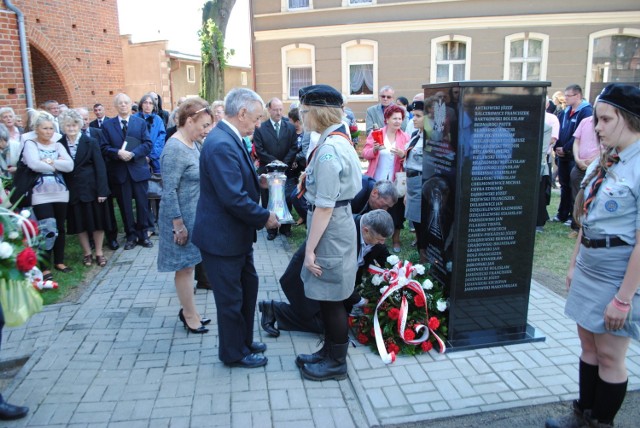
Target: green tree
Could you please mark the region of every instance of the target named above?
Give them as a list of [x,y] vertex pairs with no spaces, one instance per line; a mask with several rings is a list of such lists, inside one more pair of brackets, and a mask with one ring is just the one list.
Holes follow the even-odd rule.
[[232,10],[237,0],[209,0],[204,5],[202,19],[202,27],[199,32],[199,36],[201,44],[202,66],[202,74],[201,97],[209,101],[213,101],[217,99],[222,99],[224,95],[224,69],[227,63],[228,57],[234,53],[233,50],[229,50],[225,49],[224,44],[227,25]]

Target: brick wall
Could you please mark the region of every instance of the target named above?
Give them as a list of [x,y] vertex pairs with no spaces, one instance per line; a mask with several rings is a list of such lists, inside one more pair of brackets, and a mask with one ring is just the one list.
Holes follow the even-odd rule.
[[[97,102],[102,102],[110,115],[115,112],[112,106],[113,96],[124,89],[124,72],[122,51],[120,46],[117,4],[116,0],[14,0],[13,2],[24,14],[31,69],[31,79],[34,92],[33,99],[36,106],[43,101],[54,99],[73,107],[82,106],[90,107]],[[25,87],[22,72],[16,15],[6,9],[4,2],[0,2],[0,106],[11,106],[20,114],[24,114],[26,106]]]

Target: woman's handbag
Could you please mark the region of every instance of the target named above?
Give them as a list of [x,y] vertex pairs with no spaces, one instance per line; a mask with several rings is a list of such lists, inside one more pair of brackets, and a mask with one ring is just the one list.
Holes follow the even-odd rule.
[[406,172],[402,172],[400,171],[395,173],[395,177],[394,184],[399,198],[405,196],[407,189],[407,181]]
[[39,177],[40,173],[34,171],[25,164],[23,160],[24,146],[16,166],[16,171],[13,178],[13,192],[11,193],[10,200],[12,204],[18,203],[18,207],[22,208],[31,205],[31,198],[32,190],[36,181]]
[[2,278],[0,281],[0,302],[4,315],[6,325],[10,327],[22,325],[33,315],[41,311],[43,304],[42,298],[37,291],[29,281],[25,279],[17,281]]
[[148,199],[161,199],[162,193],[163,188],[162,177],[160,173],[152,173],[148,183]]

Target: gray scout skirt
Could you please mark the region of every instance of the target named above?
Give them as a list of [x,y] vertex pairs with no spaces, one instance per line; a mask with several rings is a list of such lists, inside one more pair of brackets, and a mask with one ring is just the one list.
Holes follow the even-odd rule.
[[[311,272],[304,267],[301,272],[301,278],[304,284],[305,294],[308,298],[319,301],[342,301],[351,295],[354,289],[357,267],[356,240],[356,232],[350,204],[334,209],[329,223],[316,248],[316,262],[322,269],[322,274],[316,278]],[[313,212],[308,213],[307,223],[309,230],[313,220]]]
[[581,245],[576,261],[576,265],[565,307],[565,314],[586,330],[596,334],[610,333],[617,336],[630,337],[636,339],[640,339],[640,295],[637,293],[633,296],[631,322],[627,319],[622,330],[612,331],[606,330],[604,323],[604,313],[607,306],[619,289],[626,271],[633,246],[625,246],[606,248],[588,248]]

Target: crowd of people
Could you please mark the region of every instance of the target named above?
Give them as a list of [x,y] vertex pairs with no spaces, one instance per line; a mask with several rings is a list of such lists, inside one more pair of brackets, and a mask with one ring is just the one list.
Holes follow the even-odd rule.
[[[197,310],[193,297],[195,272],[198,288],[212,289],[216,302],[220,360],[228,366],[253,368],[267,365],[266,344],[254,340],[253,327],[256,305],[261,313],[260,324],[267,334],[277,337],[282,329],[322,333],[325,342],[316,353],[298,355],[295,359],[303,377],[312,380],[343,379],[347,376],[348,314],[358,312],[365,302],[354,289],[369,263],[384,264],[389,252],[385,241],[391,237],[391,251],[401,251],[400,230],[408,219],[422,261],[426,260],[426,244],[421,229],[423,147],[433,131],[433,103],[448,101],[447,108],[454,108],[452,99],[416,95],[411,102],[386,85],[379,91],[379,103],[367,109],[362,157],[369,163],[364,175],[352,136],[355,117],[345,106],[342,94],[326,84],[300,88],[299,99],[285,116],[283,102],[276,97],[265,103],[257,93],[245,88],[232,89],[223,100],[210,103],[198,97],[181,99],[173,112],[164,111],[156,93],[144,94],[136,105],[127,94],[117,94],[112,102],[117,115],[108,119],[103,104],[93,105],[94,120],[90,122],[87,108],[68,109],[51,100],[32,112],[24,129],[11,108],[0,108],[0,174],[9,179],[29,169],[37,177],[18,203],[31,207],[43,230],[55,233],[41,265],[45,281],[53,278],[52,270],[69,273],[64,256],[66,234],[77,234],[83,251],[82,264],[105,266],[104,241],[112,250],[120,247],[113,200],[119,205],[124,235],[124,250],[154,247],[150,235],[159,234],[158,271],[173,272],[179,305],[178,318],[188,333],[206,334],[212,321]],[[631,337],[639,338],[636,304],[640,274],[635,245],[640,227],[637,168],[640,136],[640,91],[625,85],[609,85],[599,97],[595,109],[583,99],[579,85],[570,85],[547,102],[542,152],[538,232],[544,229],[549,192],[554,182],[552,164],[556,164],[562,199],[553,220],[572,226],[578,239],[568,275],[567,315],[576,320],[583,351],[580,360],[580,399],[574,403],[574,418],[611,425],[626,391],[625,352]],[[289,302],[257,301],[259,281],[252,256],[258,230],[266,227],[268,240],[291,235],[291,224],[282,224],[268,208],[267,165],[275,160],[286,164],[285,202],[299,213],[298,225],[306,225],[307,236],[279,281]],[[159,208],[149,204],[149,181],[153,174],[163,177]],[[0,415],[17,416],[27,411],[0,401]],[[406,174],[406,187],[397,186],[400,174]],[[546,426],[560,426],[558,420],[549,420]]]

